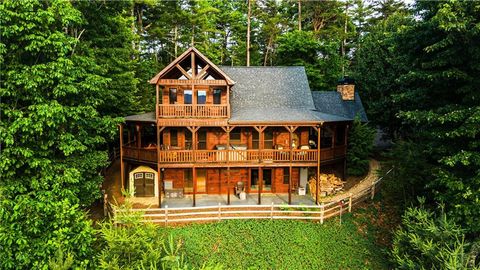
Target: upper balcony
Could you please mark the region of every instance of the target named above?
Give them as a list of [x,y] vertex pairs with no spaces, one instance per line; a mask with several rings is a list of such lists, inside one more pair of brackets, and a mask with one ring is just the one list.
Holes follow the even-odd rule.
[[200,104],[169,104],[165,105],[161,103],[158,108],[159,117],[166,118],[223,118],[228,117],[228,105],[220,104],[221,105],[216,105],[208,104],[210,105]]

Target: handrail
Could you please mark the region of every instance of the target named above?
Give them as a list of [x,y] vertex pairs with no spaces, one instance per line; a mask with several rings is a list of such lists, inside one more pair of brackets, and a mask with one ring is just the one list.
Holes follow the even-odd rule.
[[228,104],[159,104],[159,117],[165,118],[176,117],[186,117],[209,118],[222,118],[228,116]]

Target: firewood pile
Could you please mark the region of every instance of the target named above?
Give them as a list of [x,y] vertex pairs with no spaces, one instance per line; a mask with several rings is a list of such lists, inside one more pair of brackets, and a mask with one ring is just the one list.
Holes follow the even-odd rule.
[[[344,186],[344,182],[333,174],[320,174],[319,189],[319,194],[323,196],[331,195],[343,190]],[[310,193],[313,197],[315,197],[316,191],[316,177],[312,176],[309,181],[309,185]]]

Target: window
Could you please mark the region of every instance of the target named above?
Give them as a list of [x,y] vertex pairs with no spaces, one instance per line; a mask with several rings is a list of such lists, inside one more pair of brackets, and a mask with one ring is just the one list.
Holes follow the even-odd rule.
[[240,144],[241,142],[241,133],[240,129],[237,128],[230,132],[230,143],[233,144]]
[[283,184],[289,184],[290,174],[290,172],[289,168],[283,168]]
[[336,132],[335,137],[336,135],[335,144],[337,146],[343,146],[345,143],[345,126],[337,126],[336,128]]
[[198,132],[198,149],[205,150],[207,149],[207,134],[205,130]]
[[169,98],[170,104],[176,104],[177,100],[177,89],[175,88],[170,88],[169,91]]
[[135,173],[134,175],[134,179],[139,179],[143,178],[143,173]]
[[259,133],[257,131],[253,131],[252,134],[252,148],[255,149],[259,149]]
[[328,148],[332,147],[332,137],[333,133],[331,129],[332,128],[327,127],[321,129],[321,148]]
[[154,179],[154,174],[152,173],[145,173],[145,178],[150,179]]
[[171,130],[170,131],[170,145],[173,146],[178,146],[178,131],[174,129],[173,129]]
[[213,103],[216,104],[221,104],[221,94],[222,90],[220,89],[214,89],[213,92]]
[[184,104],[192,104],[192,90],[185,90],[184,93]]
[[193,182],[192,169],[185,169],[184,172],[184,191],[185,193],[189,192],[193,192]]
[[206,104],[206,91],[204,90],[201,90],[197,91],[197,104]]
[[186,131],[184,132],[185,136],[185,149],[187,150],[191,150],[192,148],[192,133],[190,131]]
[[264,133],[264,149],[273,149],[273,134],[272,130],[270,130],[266,129]]

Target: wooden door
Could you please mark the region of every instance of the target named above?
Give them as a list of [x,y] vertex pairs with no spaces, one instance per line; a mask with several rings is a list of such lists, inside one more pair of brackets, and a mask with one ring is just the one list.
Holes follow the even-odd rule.
[[204,169],[198,169],[196,175],[197,189],[197,193],[206,193],[206,174],[206,170]]
[[134,174],[135,197],[153,197],[155,196],[154,191],[154,174],[152,173],[144,172],[140,172]]

